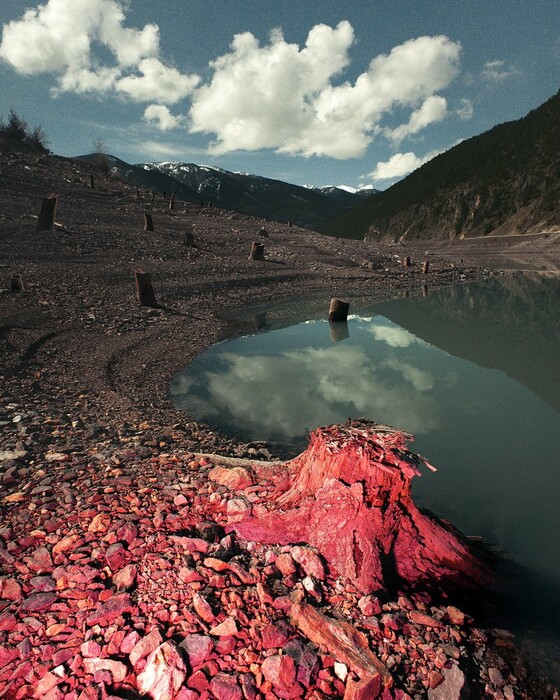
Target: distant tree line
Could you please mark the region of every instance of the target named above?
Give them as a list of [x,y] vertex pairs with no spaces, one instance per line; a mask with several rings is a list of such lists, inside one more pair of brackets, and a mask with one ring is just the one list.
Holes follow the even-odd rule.
[[25,120],[21,117],[12,109],[9,113],[6,121],[0,118],[0,152],[27,152],[43,154],[48,153],[49,140],[42,126],[37,126],[31,129]]

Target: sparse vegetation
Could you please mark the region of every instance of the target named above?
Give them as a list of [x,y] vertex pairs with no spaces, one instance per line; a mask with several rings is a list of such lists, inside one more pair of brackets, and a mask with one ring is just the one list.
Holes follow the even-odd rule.
[[12,109],[8,115],[7,121],[0,120],[0,152],[24,152],[49,153],[48,147],[49,143],[47,135],[42,126],[36,126],[30,129],[26,121],[21,117]]

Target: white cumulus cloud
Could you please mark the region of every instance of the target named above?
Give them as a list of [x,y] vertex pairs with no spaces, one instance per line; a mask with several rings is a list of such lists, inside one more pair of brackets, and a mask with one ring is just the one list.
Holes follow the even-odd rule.
[[368,176],[374,181],[388,180],[404,176],[410,173],[441,153],[441,151],[435,150],[430,152],[421,158],[415,155],[414,152],[396,153],[387,161],[378,162],[376,168]]
[[174,115],[170,112],[169,108],[164,105],[152,104],[145,109],[143,116],[145,121],[162,131],[166,131],[180,127],[185,124],[185,117],[181,115]]
[[[151,23],[140,29],[124,27],[125,14],[121,0],[49,0],[44,4],[26,11],[20,19],[4,24],[0,49],[0,57],[20,73],[26,75],[52,73],[58,76],[57,84],[53,92],[96,93],[117,93],[136,101],[155,101],[171,105],[190,93],[199,80],[197,76],[182,75],[179,71],[164,64],[159,57],[159,27]],[[108,66],[100,61],[98,47],[108,50],[114,59]]]
[[399,142],[408,137],[417,133],[432,123],[442,121],[447,115],[447,103],[446,99],[440,96],[434,95],[425,99],[420,108],[412,112],[407,123],[387,132],[387,136],[394,142]]
[[[368,69],[353,82],[333,83],[349,63],[349,50],[354,40],[354,30],[348,22],[343,21],[334,28],[319,24],[311,30],[303,48],[287,43],[279,31],[273,33],[268,44],[263,46],[249,32],[235,36],[229,53],[212,62],[213,75],[209,84],[195,91],[190,115],[192,131],[216,135],[213,153],[220,154],[236,150],[274,149],[278,152],[308,156],[323,155],[339,158],[362,156],[378,129],[383,116],[396,105],[414,108],[448,85],[459,73],[461,45],[444,36],[422,37],[408,41],[373,59]],[[429,103],[419,118],[425,118],[429,108],[435,114],[437,104],[440,111],[443,97]]]
[[512,66],[508,66],[505,60],[493,60],[485,63],[482,72],[482,78],[491,82],[500,82],[509,79],[509,78],[518,74],[518,69]]

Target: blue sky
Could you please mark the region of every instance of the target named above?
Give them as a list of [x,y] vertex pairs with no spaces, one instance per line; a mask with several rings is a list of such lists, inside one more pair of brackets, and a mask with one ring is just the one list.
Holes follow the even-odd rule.
[[92,152],[95,139],[102,139],[109,152],[129,162],[179,160],[216,165],[229,170],[251,172],[300,184],[374,185],[382,190],[434,155],[501,122],[520,118],[558,91],[560,72],[560,3],[556,0],[359,0],[352,2],[321,0],[177,0],[161,3],[145,0],[1,0],[0,76],[1,116],[13,108],[33,126],[41,124],[48,134],[54,153],[69,156]]

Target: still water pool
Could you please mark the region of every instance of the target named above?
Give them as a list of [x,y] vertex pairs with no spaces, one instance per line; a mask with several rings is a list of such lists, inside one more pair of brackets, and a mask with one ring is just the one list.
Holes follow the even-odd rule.
[[[416,436],[411,448],[423,455],[439,470],[414,481],[414,501],[452,522],[467,535],[480,535],[509,561],[500,593],[507,596],[512,625],[528,646],[534,636],[541,655],[545,637],[549,653],[560,641],[560,286],[557,278],[513,275],[483,283],[449,288],[425,296],[361,306],[345,326],[315,319],[226,341],[209,349],[174,378],[170,393],[175,404],[191,415],[225,432],[250,440],[276,441],[295,454],[305,447],[307,433],[318,426],[362,416],[408,430]],[[560,679],[560,670],[543,657],[547,672]]]

